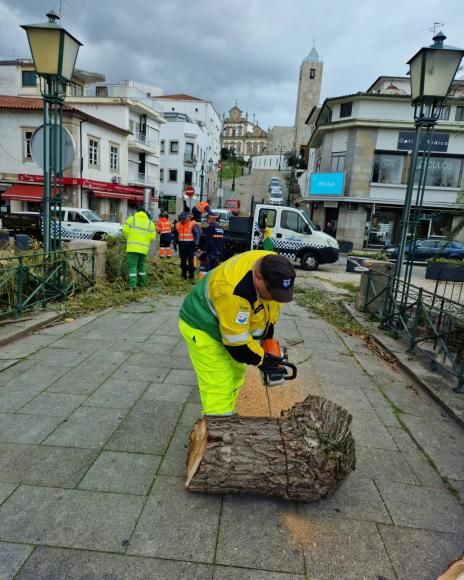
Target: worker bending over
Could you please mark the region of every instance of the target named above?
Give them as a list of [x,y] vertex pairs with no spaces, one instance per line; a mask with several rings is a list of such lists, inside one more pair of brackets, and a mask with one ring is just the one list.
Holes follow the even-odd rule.
[[290,262],[284,257],[268,251],[254,250],[237,255],[224,262],[208,273],[187,295],[180,311],[179,329],[185,341],[198,381],[204,415],[231,415],[235,413],[236,399],[245,377],[246,365],[252,365],[262,368],[276,364],[273,356],[265,354],[259,340],[272,337],[282,304],[293,300],[295,271]]

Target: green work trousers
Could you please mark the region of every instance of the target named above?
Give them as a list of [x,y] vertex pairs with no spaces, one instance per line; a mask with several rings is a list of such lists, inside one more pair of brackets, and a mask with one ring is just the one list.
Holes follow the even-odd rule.
[[134,252],[127,252],[127,258],[129,278],[129,284],[130,288],[135,288],[144,286],[146,282],[146,261],[148,255]]
[[180,318],[179,323],[179,329],[185,341],[192,364],[197,377],[204,415],[232,415],[235,411],[236,400],[245,378],[246,364],[235,361],[231,356],[223,344],[215,340],[206,333],[192,327]]

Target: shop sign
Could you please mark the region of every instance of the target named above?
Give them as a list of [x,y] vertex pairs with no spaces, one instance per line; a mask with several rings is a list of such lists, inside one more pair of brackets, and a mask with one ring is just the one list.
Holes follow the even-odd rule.
[[345,172],[331,172],[329,173],[312,173],[310,180],[309,195],[334,195],[341,196],[344,192]]
[[[441,133],[434,133],[430,138],[422,134],[419,149],[420,151],[424,151],[430,142],[430,150],[436,152],[448,152],[449,134]],[[400,132],[399,133],[397,149],[411,151],[414,149],[416,133],[413,131]]]
[[[143,195],[144,192],[144,188],[123,185],[110,182],[103,182],[94,180],[69,177],[63,177],[63,185],[74,186],[81,186],[90,189],[94,189],[103,190],[121,193],[129,193]],[[43,183],[43,175],[29,174],[18,174],[18,180],[22,182],[37,183]]]

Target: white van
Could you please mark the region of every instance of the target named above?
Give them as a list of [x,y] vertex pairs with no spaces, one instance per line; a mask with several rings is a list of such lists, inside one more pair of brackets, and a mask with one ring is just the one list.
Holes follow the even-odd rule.
[[[70,207],[61,207],[61,239],[65,240],[78,239],[86,239],[101,240],[104,234],[117,235],[122,233],[122,224],[104,221],[97,213],[89,209]],[[54,229],[52,223],[52,236]]]

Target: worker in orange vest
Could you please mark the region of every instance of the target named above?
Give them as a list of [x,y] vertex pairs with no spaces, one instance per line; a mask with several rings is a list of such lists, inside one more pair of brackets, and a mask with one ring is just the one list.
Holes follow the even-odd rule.
[[162,212],[156,224],[156,230],[160,237],[159,257],[163,259],[166,255],[169,259],[172,255],[172,250],[171,246],[172,240],[172,228],[167,212]]
[[205,213],[209,214],[212,210],[211,209],[211,200],[207,199],[209,200],[198,202],[195,207],[192,208],[192,213],[195,220],[199,223],[201,222],[202,215]]
[[195,267],[194,262],[195,252],[199,247],[199,229],[196,222],[189,220],[187,212],[182,212],[179,216],[179,220],[175,226],[174,235],[174,245],[178,247],[180,260],[181,274],[182,278],[186,279],[188,278],[194,280]]

